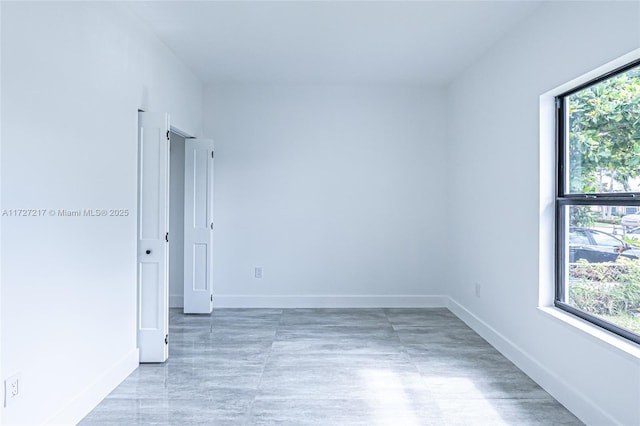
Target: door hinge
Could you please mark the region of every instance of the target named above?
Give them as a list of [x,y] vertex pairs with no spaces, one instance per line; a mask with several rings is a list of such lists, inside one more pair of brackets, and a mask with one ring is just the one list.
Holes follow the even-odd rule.
[[170,132],[168,129],[166,132],[166,139],[169,140],[170,140]]
[[210,228],[212,231],[214,229],[214,225],[212,221],[211,223]]
[[165,340],[164,340],[166,345],[168,345],[168,335],[169,334],[165,335]]
[[214,158],[214,151],[212,151],[211,154],[212,158]]
[[211,294],[210,299],[211,303],[213,301],[213,297]]
[[167,232],[165,236],[166,243],[167,242],[169,242],[169,236],[168,238],[169,233]]
[[557,96],[555,100],[556,106],[557,107],[555,108],[560,109],[561,105],[561,99],[558,97]]

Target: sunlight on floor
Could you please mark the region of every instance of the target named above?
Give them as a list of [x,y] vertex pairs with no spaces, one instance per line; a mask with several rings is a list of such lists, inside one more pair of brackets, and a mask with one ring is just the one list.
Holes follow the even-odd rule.
[[379,425],[391,425],[398,424],[399,415],[401,415],[402,424],[406,426],[420,425],[419,417],[415,415],[413,405],[405,391],[404,385],[396,373],[388,370],[370,369],[360,370],[360,375],[365,383],[365,387],[369,396],[369,401],[372,405],[371,418],[372,424]]
[[400,419],[403,425],[411,426],[422,424],[420,419],[424,420],[425,410],[433,409],[432,418],[439,418],[448,423],[476,423],[496,425],[504,425],[508,424],[493,404],[491,399],[486,397],[470,378],[445,376],[421,377],[418,380],[427,385],[428,389],[433,390],[435,394],[429,394],[429,401],[433,401],[433,407],[429,407],[423,395],[413,399],[411,389],[417,389],[416,383],[408,382],[392,371],[383,369],[362,369],[359,373],[367,390],[368,401],[371,405],[371,424],[380,425],[396,425]]
[[455,423],[459,422],[466,423],[494,425],[508,425],[509,423],[503,417],[492,403],[495,399],[488,398],[482,390],[478,388],[472,378],[449,376],[428,376],[423,379],[426,384],[428,389],[433,390],[438,397],[438,405],[445,421]]

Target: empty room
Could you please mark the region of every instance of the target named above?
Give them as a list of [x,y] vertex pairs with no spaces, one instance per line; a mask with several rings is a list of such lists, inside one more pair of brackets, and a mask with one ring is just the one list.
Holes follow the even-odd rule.
[[1,425],[579,425],[640,425],[640,1],[1,1],[0,6],[0,376],[2,383]]

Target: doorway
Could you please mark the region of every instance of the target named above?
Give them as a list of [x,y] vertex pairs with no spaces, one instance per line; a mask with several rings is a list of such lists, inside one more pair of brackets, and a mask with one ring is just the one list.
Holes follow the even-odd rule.
[[169,190],[170,194],[169,201],[169,269],[169,308],[184,308],[184,210],[185,166],[185,137],[170,129],[170,179]]
[[137,263],[138,267],[137,288],[137,341],[140,354],[140,362],[164,362],[168,358],[169,338],[169,307],[183,307],[185,313],[211,313],[213,305],[212,283],[213,211],[213,141],[193,138],[169,126],[169,115],[139,111],[138,156]]
[[194,314],[209,314],[213,306],[213,227],[214,146],[212,140],[192,138],[178,132],[172,128],[170,132],[169,150],[170,154],[169,166],[170,170],[169,191],[169,273],[169,308],[183,308],[183,313]]

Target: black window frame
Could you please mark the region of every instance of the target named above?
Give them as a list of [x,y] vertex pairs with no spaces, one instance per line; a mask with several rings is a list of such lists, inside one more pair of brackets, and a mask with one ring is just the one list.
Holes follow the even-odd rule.
[[565,213],[568,206],[631,206],[640,207],[640,192],[612,193],[567,193],[566,171],[564,167],[568,167],[566,155],[568,144],[566,128],[568,107],[567,107],[568,97],[575,93],[640,66],[640,59],[638,59],[570,89],[555,97],[556,111],[556,179],[555,214],[555,289],[554,306],[606,330],[640,345],[640,335],[631,332],[578,309],[562,301],[565,293],[565,268],[568,264],[568,259],[565,258],[567,238],[566,220]]

